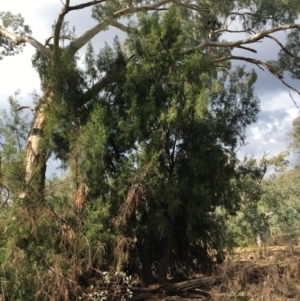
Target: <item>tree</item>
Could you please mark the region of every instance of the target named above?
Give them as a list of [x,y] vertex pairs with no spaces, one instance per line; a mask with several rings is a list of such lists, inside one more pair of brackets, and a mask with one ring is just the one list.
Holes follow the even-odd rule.
[[[82,169],[86,175],[90,196],[95,200],[89,203],[101,207],[112,202],[109,216],[114,216],[113,225],[118,236],[117,252],[125,258],[120,258],[120,265],[129,263],[139,275],[145,285],[152,283],[155,278],[152,274],[153,265],[160,281],[165,281],[170,263],[174,273],[188,274],[203,267],[208,249],[216,249],[220,260],[222,256],[222,238],[216,230],[220,225],[213,219],[212,214],[217,206],[222,206],[233,213],[240,200],[236,186],[240,175],[235,169],[235,158],[230,159],[230,153],[244,138],[244,128],[255,120],[258,112],[258,100],[253,93],[253,84],[256,78],[254,73],[247,73],[241,68],[224,75],[210,73],[210,64],[203,58],[197,54],[183,60],[179,50],[186,41],[178,17],[181,12],[174,8],[162,17],[155,13],[140,19],[137,33],[132,33],[125,43],[127,52],[134,53],[119,83],[108,89],[104,88],[104,93],[92,112],[91,118],[83,128],[81,145]],[[115,50],[106,48],[112,58],[120,55],[120,46],[116,42]],[[205,94],[211,92],[211,102],[208,109],[208,100]],[[99,62],[104,59],[100,53]],[[138,269],[141,262],[142,270]],[[95,161],[100,163],[91,165]],[[105,60],[111,60],[105,56]]]
[[[0,130],[1,139],[0,146],[1,144],[0,159],[0,183],[3,188],[5,197],[3,198],[4,203],[0,205],[2,209],[11,197],[16,197],[21,192],[25,184],[24,181],[24,176],[25,172],[23,166],[24,155],[23,152],[24,146],[26,142],[28,131],[30,127],[30,118],[29,114],[24,115],[19,104],[19,91],[16,91],[16,93],[8,99],[10,107],[10,113],[7,113],[4,109],[1,113]],[[9,195],[11,191],[12,195]]]
[[[291,168],[287,159],[289,152],[285,151],[276,156],[268,159],[265,155],[260,162],[252,159],[247,162],[247,168],[252,167],[252,172],[241,179],[242,188],[241,193],[242,201],[237,214],[229,218],[226,223],[229,235],[234,236],[233,241],[235,246],[243,245],[247,246],[255,244],[255,238],[258,232],[262,237],[264,243],[268,245],[280,244],[292,247],[296,246],[299,241],[299,192],[298,188],[299,176],[299,166]],[[294,122],[294,127],[290,134],[294,139],[292,144],[295,148],[297,144],[297,117]],[[268,168],[274,169],[274,172],[264,179]]]
[[299,151],[300,147],[300,143],[299,139],[300,135],[300,128],[299,124],[300,122],[300,118],[298,117],[293,120],[293,127],[289,134],[290,140],[291,138],[290,148],[296,152],[297,154]]
[[[24,155],[25,166],[24,187],[18,203],[28,214],[25,230],[16,237],[18,260],[33,267],[28,282],[37,286],[50,275],[61,300],[68,300],[79,294],[80,288],[99,275],[99,267],[129,268],[136,272],[145,286],[154,282],[156,278],[161,282],[166,281],[167,273],[187,275],[200,269],[204,270],[209,249],[215,249],[219,262],[223,256],[222,220],[215,217],[216,208],[223,207],[229,214],[235,212],[240,203],[240,179],[246,171],[236,167],[235,149],[245,141],[245,127],[255,121],[260,106],[253,90],[256,74],[245,70],[242,66],[231,70],[230,61],[238,59],[264,67],[283,81],[275,64],[231,55],[231,49],[237,47],[254,52],[251,48],[244,46],[268,37],[272,33],[287,29],[300,29],[298,24],[281,24],[296,20],[299,7],[292,1],[282,4],[277,12],[273,2],[255,1],[249,5],[248,1],[192,4],[177,1],[135,2],[126,8],[122,2],[100,0],[72,6],[67,0],[54,25],[53,35],[43,45],[31,37],[21,17],[2,13],[3,25],[0,29],[1,44],[8,50],[3,54],[15,53],[23,43],[28,43],[38,50],[32,61],[41,78],[43,95],[36,105],[34,119],[26,144]],[[46,162],[52,152],[71,170],[72,185],[67,188],[70,193],[48,195],[45,180]],[[93,17],[100,23],[79,37],[66,25],[65,16],[75,10],[93,6]],[[129,33],[123,46],[117,39],[113,48],[106,47],[97,55],[89,42],[110,25]],[[219,41],[222,32],[234,33],[225,22],[240,18],[240,32],[261,31],[245,39],[233,42]],[[52,286],[36,291],[36,298],[56,298]],[[80,66],[76,53],[87,44],[84,68]],[[122,17],[138,16],[125,24],[120,22]],[[44,241],[45,232],[52,238]]]

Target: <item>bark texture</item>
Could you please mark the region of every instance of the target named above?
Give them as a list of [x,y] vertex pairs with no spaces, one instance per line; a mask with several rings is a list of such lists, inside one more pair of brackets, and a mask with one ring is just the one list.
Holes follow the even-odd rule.
[[44,128],[46,120],[47,114],[46,110],[51,102],[53,96],[49,87],[45,91],[39,105],[38,105],[32,126],[26,142],[24,163],[25,161],[25,191],[22,192],[20,196],[22,199],[26,197],[30,191],[30,186],[33,187],[33,182],[36,186],[37,190],[39,194],[43,194],[45,183],[46,164],[47,158],[45,145],[42,145],[42,142],[45,142],[43,135]]

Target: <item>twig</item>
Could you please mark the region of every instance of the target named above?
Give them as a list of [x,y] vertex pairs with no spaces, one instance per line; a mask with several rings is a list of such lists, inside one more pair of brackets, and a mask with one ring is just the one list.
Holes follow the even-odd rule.
[[275,41],[282,49],[284,51],[289,55],[294,58],[297,58],[295,59],[300,60],[300,57],[298,56],[297,56],[290,51],[276,38],[270,35],[267,35],[266,37],[271,39]]
[[291,93],[291,92],[289,89],[289,94],[297,109],[299,108],[296,102],[292,96]]
[[264,67],[271,73],[276,77],[287,87],[292,90],[296,92],[300,95],[300,91],[290,85],[284,81],[283,76],[276,71],[271,65],[265,62],[255,59],[246,57],[236,56],[226,56],[228,57],[223,57],[215,60],[212,62],[220,63],[218,62],[223,62],[231,60],[240,60],[245,61],[258,66],[259,67],[260,65]]

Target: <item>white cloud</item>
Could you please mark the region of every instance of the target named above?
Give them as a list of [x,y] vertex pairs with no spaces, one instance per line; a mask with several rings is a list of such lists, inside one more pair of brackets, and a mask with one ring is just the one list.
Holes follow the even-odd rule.
[[261,140],[262,138],[262,134],[259,128],[259,127],[256,126],[256,127],[251,128],[250,130],[253,136],[252,135],[253,139],[257,140]]
[[[248,128],[247,133],[247,145],[242,147],[239,151],[239,157],[243,157],[246,155],[252,155],[259,160],[266,152],[270,157],[274,156],[287,149],[289,143],[287,134],[292,128],[292,122],[299,112],[289,94],[287,90],[276,94],[264,94],[261,98],[262,103],[261,106],[261,111],[259,114],[259,120]],[[291,162],[295,162],[292,155],[289,158]]]
[[291,119],[292,120],[296,118],[299,114],[299,109],[297,108],[293,108],[295,109],[288,109],[287,112],[289,115]]

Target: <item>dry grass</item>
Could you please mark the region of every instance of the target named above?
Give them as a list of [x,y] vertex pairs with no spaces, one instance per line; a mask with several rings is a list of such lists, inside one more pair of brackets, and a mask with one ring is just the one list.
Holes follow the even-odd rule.
[[[157,286],[144,288],[138,286],[133,288],[133,296],[132,300],[137,301],[147,300],[150,301],[178,301],[201,300],[228,301],[284,301],[300,300],[300,248],[293,249],[279,246],[280,247],[268,247],[261,251],[256,248],[240,249],[236,249],[234,254],[227,256],[226,260],[219,268],[213,276],[207,277],[200,275],[195,279],[177,283],[170,282],[167,286],[157,284]],[[124,240],[124,245],[120,244],[120,248],[127,246],[131,243]],[[57,277],[60,275],[53,275]]]
[[216,287],[212,287],[210,291],[211,295],[211,300],[220,301],[230,300],[261,301],[300,300],[300,262],[299,249],[289,249],[285,247],[279,247],[268,247],[261,251],[255,249],[251,250],[236,250],[235,254],[228,257],[224,263],[220,268],[219,273],[226,276],[227,281]]

